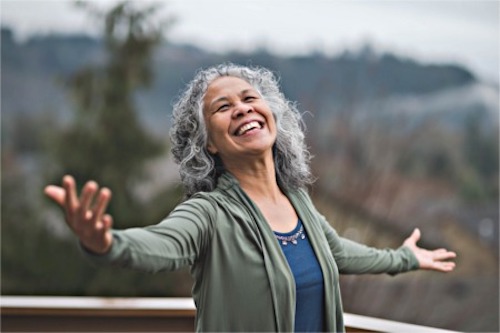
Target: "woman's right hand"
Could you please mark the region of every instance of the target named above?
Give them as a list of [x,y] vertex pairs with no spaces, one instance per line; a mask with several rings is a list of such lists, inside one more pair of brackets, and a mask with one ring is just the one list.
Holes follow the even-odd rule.
[[50,185],[45,188],[44,193],[62,207],[65,213],[65,219],[67,224],[78,237],[82,245],[91,252],[98,254],[104,254],[110,250],[112,243],[112,235],[110,230],[112,226],[112,217],[105,212],[112,195],[111,191],[106,188],[99,189],[98,183],[92,181],[88,181],[82,190],[80,197],[77,197],[75,179],[71,176],[67,175],[63,177],[63,187]]

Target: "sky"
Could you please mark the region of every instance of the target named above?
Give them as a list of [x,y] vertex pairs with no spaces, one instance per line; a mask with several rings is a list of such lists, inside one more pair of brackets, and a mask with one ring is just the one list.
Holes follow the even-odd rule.
[[[378,52],[391,52],[427,63],[455,63],[464,65],[484,80],[499,83],[500,2],[496,0],[471,0],[467,1],[445,0],[349,0],[179,0],[159,1],[141,0],[132,2],[142,5],[161,3],[160,17],[174,16],[178,19],[169,32],[168,38],[173,42],[196,45],[210,51],[223,52],[230,50],[250,51],[256,48],[266,48],[275,54],[286,55],[296,55],[319,51],[331,57],[347,49],[356,50],[368,43]],[[35,34],[60,33],[86,33],[97,36],[98,27],[86,14],[79,10],[68,0],[1,0],[1,23],[14,29],[17,38],[23,40]],[[112,6],[118,0],[100,0],[94,2],[103,8]]]

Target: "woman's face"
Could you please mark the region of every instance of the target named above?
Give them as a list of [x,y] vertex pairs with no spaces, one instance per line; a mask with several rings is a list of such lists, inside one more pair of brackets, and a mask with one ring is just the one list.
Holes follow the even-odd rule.
[[208,141],[207,148],[210,153],[219,155],[224,163],[250,156],[258,156],[272,151],[272,147],[276,139],[276,126],[274,117],[270,108],[261,96],[249,83],[242,79],[234,77],[226,76],[214,80],[208,87],[204,100],[204,117],[208,134]]

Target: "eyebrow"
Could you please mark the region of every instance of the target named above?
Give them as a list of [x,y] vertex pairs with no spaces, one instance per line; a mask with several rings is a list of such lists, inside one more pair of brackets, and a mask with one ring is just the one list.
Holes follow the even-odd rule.
[[[225,96],[223,96],[216,99],[209,104],[209,109],[210,109],[216,104],[219,102],[225,101],[229,100],[229,98]],[[258,93],[255,89],[251,88],[247,88],[249,89],[245,89],[239,92],[239,95],[244,95],[248,93],[249,92],[254,92]]]

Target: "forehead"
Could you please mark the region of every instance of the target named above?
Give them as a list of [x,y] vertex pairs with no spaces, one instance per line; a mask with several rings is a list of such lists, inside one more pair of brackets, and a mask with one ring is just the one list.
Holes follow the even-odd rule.
[[208,87],[206,93],[204,97],[204,103],[207,107],[211,102],[220,98],[229,97],[234,94],[238,94],[245,90],[255,90],[251,84],[244,80],[240,78],[228,76],[223,76],[225,77],[220,77],[211,82]]

